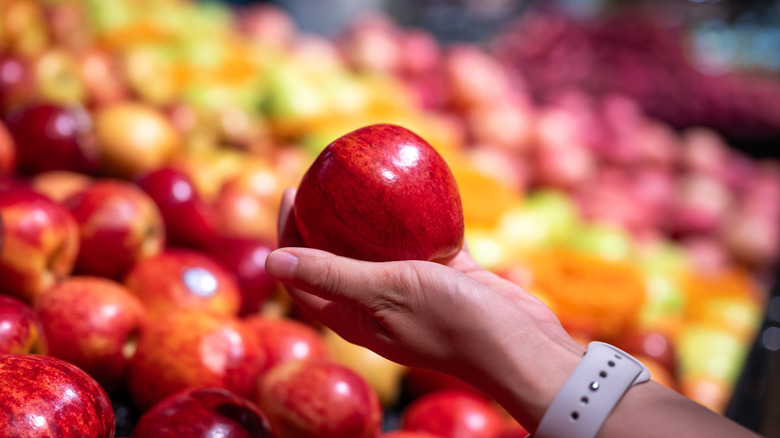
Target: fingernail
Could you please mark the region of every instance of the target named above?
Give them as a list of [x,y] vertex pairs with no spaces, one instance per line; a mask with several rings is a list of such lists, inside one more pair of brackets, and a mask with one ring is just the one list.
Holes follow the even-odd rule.
[[276,250],[268,255],[266,262],[266,272],[270,275],[281,280],[294,278],[292,277],[297,269],[298,263],[298,259],[295,255],[283,250]]

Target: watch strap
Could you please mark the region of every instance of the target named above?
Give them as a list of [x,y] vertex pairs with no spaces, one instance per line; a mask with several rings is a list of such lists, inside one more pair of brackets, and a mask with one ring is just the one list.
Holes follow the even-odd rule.
[[590,342],[583,358],[558,392],[543,416],[533,437],[538,438],[594,438],[614,408],[624,395],[633,385],[650,380],[650,372],[641,362],[614,346],[601,342]]

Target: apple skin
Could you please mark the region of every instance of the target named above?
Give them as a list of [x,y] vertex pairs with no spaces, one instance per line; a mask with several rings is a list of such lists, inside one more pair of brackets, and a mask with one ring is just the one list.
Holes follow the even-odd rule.
[[441,435],[437,435],[425,432],[419,431],[394,430],[394,431],[389,432],[379,435],[379,438],[441,438]]
[[0,355],[9,354],[47,354],[48,346],[46,338],[41,322],[31,306],[13,297],[0,295],[0,327],[4,327],[0,332]]
[[165,227],[160,211],[152,199],[136,185],[127,181],[108,179],[99,179],[83,190],[66,199],[63,203],[71,212],[80,226],[80,246],[75,272],[82,275],[94,275],[119,280],[138,260],[157,254],[163,249],[165,240]]
[[258,385],[257,404],[268,417],[278,438],[364,438],[375,437],[380,431],[383,412],[377,395],[367,382],[347,366],[325,359],[319,360],[300,360],[288,361],[273,368],[261,376]]
[[292,360],[323,359],[330,357],[329,351],[321,332],[306,323],[286,317],[266,316],[258,314],[244,318],[246,325],[253,330],[266,357],[266,362],[262,372],[267,371],[279,364]]
[[68,106],[48,104],[33,104],[13,110],[4,119],[17,147],[19,171],[31,174],[52,170],[68,170],[88,174],[94,173],[97,169],[99,153],[92,137],[90,114],[81,107],[74,105]]
[[18,156],[15,143],[4,122],[0,121],[0,174],[11,174],[16,171]]
[[202,199],[190,177],[182,171],[169,167],[164,167],[141,174],[134,179],[135,184],[142,188],[155,202],[161,212],[167,231],[167,245],[172,246],[180,246],[192,248],[204,248],[213,240],[217,238],[217,227],[215,213],[211,206]]
[[219,315],[232,316],[237,315],[240,307],[241,294],[234,277],[214,259],[203,252],[187,249],[169,247],[158,254],[138,261],[128,272],[123,282],[144,305],[151,319],[157,319],[168,313],[185,310],[189,311],[208,312]]
[[84,189],[92,183],[96,179],[91,176],[77,172],[65,170],[53,170],[36,174],[30,178],[29,183],[33,190],[44,195],[57,202],[64,202],[67,198]]
[[72,276],[38,296],[34,306],[35,311],[41,322],[49,344],[49,354],[74,364],[89,374],[109,393],[115,393],[122,385],[126,376],[127,366],[135,351],[136,342],[146,323],[146,312],[140,301],[124,286],[110,279],[98,277]]
[[251,401],[223,388],[202,388],[200,389],[187,389],[169,396],[159,402],[142,414],[132,431],[131,438],[177,438],[181,437],[200,438],[210,438],[218,430],[221,436],[236,438],[262,438],[274,436],[267,418]]
[[0,56],[0,113],[5,114],[13,108],[31,101],[36,97],[36,91],[31,58],[24,56],[7,52]]
[[130,363],[127,385],[132,400],[138,409],[145,410],[169,395],[188,388],[223,387],[249,399],[254,395],[256,383],[265,360],[253,332],[238,318],[191,311],[182,311],[168,314],[156,320],[150,320],[139,339],[136,352]]
[[261,238],[271,240],[276,238],[278,209],[281,200],[282,190],[278,173],[271,163],[267,163],[262,160],[250,160],[238,175],[225,181],[222,185],[215,200],[214,205],[219,221],[220,234],[228,236]]
[[4,413],[0,418],[0,436],[23,437],[76,436],[86,438],[113,438],[115,430],[115,417],[109,397],[96,381],[83,371],[70,363],[50,356],[25,354],[0,356],[0,412]]
[[401,396],[402,380],[406,371],[406,367],[390,360],[363,346],[349,342],[332,330],[324,328],[323,337],[332,357],[338,362],[350,367],[355,371],[373,387],[376,392],[383,407],[392,407],[397,405]]
[[239,315],[245,316],[257,313],[267,301],[273,297],[280,285],[277,280],[269,276],[265,269],[265,262],[268,255],[276,248],[275,244],[264,239],[220,236],[208,247],[207,252],[218,261],[230,272],[236,277],[241,294],[241,303]]
[[480,397],[484,397],[483,393],[469,384],[459,379],[448,374],[437,371],[414,367],[408,367],[405,372],[401,383],[403,387],[404,394],[414,399],[416,399],[428,394],[448,390],[454,390],[464,392],[469,392]]
[[426,260],[444,263],[454,257],[462,247],[464,235],[463,210],[457,184],[451,171],[441,155],[424,140],[412,132],[398,125],[378,124],[364,127],[343,136],[326,147],[310,167],[301,181],[294,204],[295,220],[302,237],[307,246],[332,252],[339,255],[370,261]]
[[127,100],[101,107],[94,114],[94,128],[100,155],[100,169],[107,175],[123,178],[130,178],[137,174],[150,171],[168,165],[183,149],[184,143],[179,133],[162,111],[155,106],[138,101]]
[[488,399],[474,395],[473,393],[454,390],[446,390],[429,393],[411,402],[402,412],[401,426],[402,430],[419,431],[424,431],[442,436],[456,436],[466,438],[495,438],[503,431],[505,423],[504,415],[495,404]]
[[648,357],[658,362],[667,372],[672,374],[676,373],[677,365],[677,358],[674,341],[670,336],[659,330],[643,330],[637,329],[624,331],[613,343],[630,355]]
[[22,184],[4,189],[0,187],[0,216],[3,224],[4,236],[0,260],[0,294],[12,295],[31,305],[37,295],[73,272],[79,250],[80,242],[77,222],[65,207],[35,192]]

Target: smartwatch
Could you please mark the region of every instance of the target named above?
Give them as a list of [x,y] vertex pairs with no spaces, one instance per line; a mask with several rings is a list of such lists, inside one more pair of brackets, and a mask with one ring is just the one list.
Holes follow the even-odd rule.
[[541,419],[533,438],[594,438],[614,408],[624,395],[633,385],[646,382],[650,379],[650,372],[641,362],[614,346],[601,342],[590,342],[583,358],[561,388]]

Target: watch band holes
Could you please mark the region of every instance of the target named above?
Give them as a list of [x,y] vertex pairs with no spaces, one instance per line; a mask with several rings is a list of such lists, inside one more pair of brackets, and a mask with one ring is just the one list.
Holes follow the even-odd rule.
[[603,378],[606,378],[607,376],[607,372],[602,370],[601,372],[600,370],[599,376]]
[[608,360],[608,365],[609,367],[613,367],[615,366],[615,362],[610,360],[609,362]]
[[616,359],[621,360],[622,358],[623,357],[617,354],[614,355],[614,356]]
[[589,402],[589,398],[586,396],[584,396],[580,398],[580,403],[583,405],[587,405]]
[[572,410],[571,415],[572,420],[578,420],[579,416],[579,413],[577,411],[573,411]]
[[598,381],[594,381],[590,383],[588,387],[591,391],[595,391],[594,392],[598,390],[600,386]]

